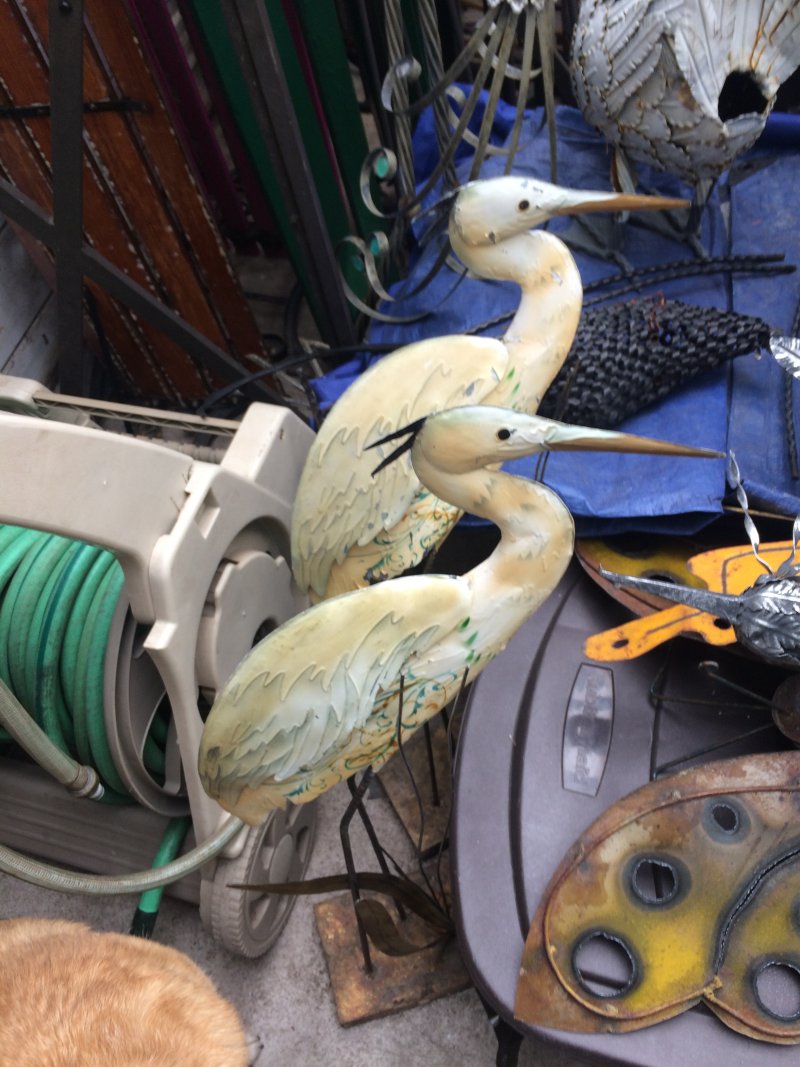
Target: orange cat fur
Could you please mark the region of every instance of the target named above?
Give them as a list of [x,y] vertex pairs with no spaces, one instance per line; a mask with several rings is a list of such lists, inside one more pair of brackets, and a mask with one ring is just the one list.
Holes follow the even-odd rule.
[[158,943],[120,934],[95,932],[80,923],[26,918],[0,921],[0,1065],[11,1067],[246,1067],[249,1057],[245,1036],[235,1008],[218,994],[208,977],[183,953]]

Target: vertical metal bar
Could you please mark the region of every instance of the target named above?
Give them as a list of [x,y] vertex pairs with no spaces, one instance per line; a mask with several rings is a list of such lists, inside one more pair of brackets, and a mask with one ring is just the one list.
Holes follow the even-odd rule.
[[458,0],[436,0],[436,5],[439,18],[439,23],[442,29],[441,36],[441,42],[442,60],[445,68],[449,67],[461,52],[464,44],[464,37],[463,16]]
[[[436,8],[434,0],[418,0],[418,7],[425,51],[425,57],[428,75],[428,89],[442,81],[444,74],[441,39]],[[451,135],[448,113],[448,103],[444,94],[439,92],[433,105],[436,136],[440,154],[444,154]],[[452,159],[445,169],[445,183],[453,188],[458,184]]]
[[[368,8],[366,0],[350,0],[351,16],[360,73],[367,103],[378,130],[380,144],[387,148],[396,149],[393,127],[381,102],[381,94],[385,61],[385,35],[381,18],[382,10],[375,2]],[[381,26],[376,25],[381,20]]]
[[83,156],[83,0],[49,0],[49,45],[54,238],[53,245],[56,281],[57,344],[60,386],[64,392],[88,396],[90,383],[90,367],[84,353],[81,258],[83,237],[82,184]]
[[365,972],[370,976],[373,972],[373,967],[366,928],[358,911],[357,904],[360,899],[360,891],[349,832],[350,824],[361,802],[371,777],[371,768],[367,768],[357,785],[353,777],[347,779],[347,785],[352,797],[340,822],[340,836],[356,922],[357,929]]
[[310,169],[296,115],[283,70],[279,53],[264,4],[250,0],[223,0],[221,7],[250,92],[260,132],[269,151],[290,221],[297,235],[325,321],[320,326],[328,342],[341,345],[354,343],[356,339],[350,312],[339,277],[339,268],[321,208],[319,197]]
[[356,219],[358,232],[364,237],[375,227],[377,220],[366,208],[360,192],[361,167],[368,153],[368,145],[354,90],[336,5],[332,0],[283,0],[284,5],[295,9],[321,90],[322,101],[345,187],[349,205]]
[[438,783],[430,723],[425,721],[423,728],[428,766],[432,798],[432,806],[438,808],[441,804],[441,798]]
[[[413,196],[415,184],[410,119],[404,112],[408,107],[410,97],[408,87],[403,79],[398,79],[396,86],[394,103],[398,110],[394,118],[394,125],[398,163],[398,187],[403,198]],[[406,54],[404,27],[400,0],[385,0],[386,38],[389,66],[393,65]]]

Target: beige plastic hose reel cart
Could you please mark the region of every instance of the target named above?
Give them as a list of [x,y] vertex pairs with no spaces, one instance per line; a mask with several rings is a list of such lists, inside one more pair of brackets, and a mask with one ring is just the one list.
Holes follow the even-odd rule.
[[[35,766],[9,759],[0,760],[0,840],[10,847],[88,871],[129,871],[148,867],[167,819],[189,812],[195,841],[208,839],[228,816],[202,789],[196,767],[203,712],[233,668],[257,639],[307,605],[292,583],[288,562],[290,518],[296,487],[313,433],[291,410],[278,406],[253,403],[240,422],[182,415],[53,394],[35,381],[0,375],[0,523],[35,528],[105,547],[115,554],[124,571],[125,585],[111,627],[104,668],[104,720],[115,766],[137,804],[119,808],[71,798]],[[286,899],[227,889],[228,883],[301,878],[313,844],[314,804],[278,812],[257,828],[242,830],[215,860],[171,888],[175,895],[199,904],[202,921],[228,949],[250,957],[264,953],[276,939],[291,908]],[[153,717],[166,698],[171,708],[163,781],[154,779],[145,766],[141,752]]]

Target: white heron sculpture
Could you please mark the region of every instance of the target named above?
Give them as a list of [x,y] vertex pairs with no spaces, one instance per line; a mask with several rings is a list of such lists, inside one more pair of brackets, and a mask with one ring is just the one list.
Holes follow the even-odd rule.
[[592,450],[710,456],[715,453],[609,431],[577,427],[489,406],[466,406],[425,418],[392,437],[409,436],[381,465],[388,469],[408,449],[417,476],[426,489],[455,507],[496,522],[502,534],[498,545],[487,559],[461,577],[407,576],[351,592],[312,606],[274,631],[245,656],[217,697],[204,728],[199,753],[199,772],[205,790],[230,812],[255,825],[276,807],[309,801],[362,768],[380,766],[397,750],[401,676],[403,680],[402,740],[448,703],[465,680],[470,681],[500,652],[517,629],[555,587],[572,557],[574,534],[572,516],[558,496],[544,485],[501,472],[493,466],[514,458],[557,449]]
[[404,346],[377,363],[351,385],[329,412],[310,450],[298,488],[292,523],[292,559],[295,581],[316,600],[400,574],[416,564],[445,537],[462,512],[423,488],[409,461],[395,463],[374,479],[371,445],[390,432],[428,414],[456,406],[483,403],[533,413],[565,360],[579,324],[583,290],[576,263],[565,244],[552,234],[531,228],[559,215],[668,208],[686,203],[670,199],[565,189],[527,177],[507,176],[469,183],[457,193],[449,229],[452,248],[473,273],[483,278],[516,282],[521,288],[521,304],[502,339],[457,335],[437,337]]

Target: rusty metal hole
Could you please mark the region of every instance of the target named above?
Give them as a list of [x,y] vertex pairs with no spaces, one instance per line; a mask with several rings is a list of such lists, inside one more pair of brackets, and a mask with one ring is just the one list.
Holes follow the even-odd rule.
[[721,843],[732,843],[740,841],[748,835],[750,828],[750,819],[743,805],[730,797],[720,797],[708,801],[706,806],[703,819],[704,826],[710,837]]
[[795,963],[784,960],[776,959],[763,962],[755,968],[752,977],[752,982],[756,1000],[763,1011],[771,1017],[785,1021],[800,1020],[800,969]]
[[727,75],[718,98],[718,117],[723,122],[748,114],[765,114],[768,108],[769,101],[763,90],[761,82],[750,70],[734,70]]
[[738,812],[732,806],[722,803],[717,803],[712,806],[711,815],[718,828],[724,833],[729,834],[735,833],[740,827]]
[[618,997],[628,992],[638,979],[638,966],[632,950],[622,938],[607,931],[595,930],[586,934],[576,943],[572,956],[573,971],[579,983],[588,993],[601,998],[611,998]]
[[678,868],[672,863],[662,857],[643,857],[635,862],[630,873],[630,886],[633,893],[642,903],[652,906],[663,906],[674,900],[682,887]]

